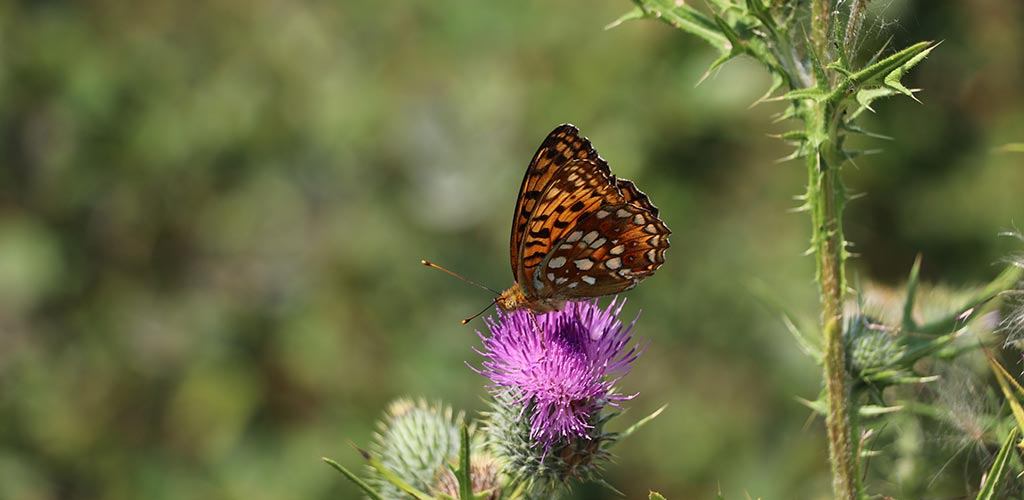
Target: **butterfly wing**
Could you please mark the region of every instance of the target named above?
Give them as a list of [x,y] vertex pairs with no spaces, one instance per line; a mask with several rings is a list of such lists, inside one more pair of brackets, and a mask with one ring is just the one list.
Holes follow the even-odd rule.
[[670,230],[658,216],[658,209],[631,181],[615,178],[587,139],[573,125],[561,125],[549,134],[531,161],[521,188],[513,221],[510,253],[513,273],[527,303],[549,299],[567,300],[601,296],[628,290],[656,271],[664,261]]
[[659,213],[658,208],[651,203],[648,196],[637,188],[633,182],[626,179],[618,178],[617,185],[626,203],[635,205],[652,213],[653,217],[658,217]]
[[546,137],[532,159],[523,180],[515,209],[511,231],[510,254],[514,278],[522,285],[527,287],[531,285],[530,277],[523,272],[523,262],[529,256],[533,266],[537,266],[539,253],[550,248],[546,245],[536,239],[528,237],[527,229],[536,214],[537,205],[555,180],[563,175],[559,172],[574,160],[588,159],[593,162],[596,169],[603,171],[605,176],[611,176],[607,163],[603,160],[585,137],[581,137],[577,128],[570,124],[564,124],[557,127]]

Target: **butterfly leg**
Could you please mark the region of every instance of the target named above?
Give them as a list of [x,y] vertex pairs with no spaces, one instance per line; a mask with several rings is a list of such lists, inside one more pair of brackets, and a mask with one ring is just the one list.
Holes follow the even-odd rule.
[[529,313],[533,323],[539,335],[541,345],[542,349],[542,352],[546,354],[546,337],[545,333],[543,329],[540,325],[534,312],[530,311]]
[[589,338],[590,332],[585,323],[580,313],[579,309],[574,309],[573,312],[574,312],[573,316],[579,326],[581,330],[586,331]]

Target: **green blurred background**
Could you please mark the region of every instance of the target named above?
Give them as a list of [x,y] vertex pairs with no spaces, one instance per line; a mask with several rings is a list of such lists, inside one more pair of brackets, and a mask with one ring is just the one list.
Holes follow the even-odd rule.
[[[829,485],[822,426],[793,398],[817,396],[819,369],[800,354],[775,313],[750,291],[760,285],[811,322],[817,306],[806,214],[788,214],[805,182],[801,164],[775,162],[790,150],[767,134],[787,130],[771,120],[779,104],[751,107],[770,82],[754,62],[738,59],[695,86],[715,54],[698,41],[655,22],[634,22],[606,32],[601,28],[631,7],[627,1],[551,2],[122,1],[6,1],[0,1],[0,474],[0,499],[357,498],[356,489],[318,460],[326,454],[355,469],[362,463],[348,443],[369,444],[375,420],[391,398],[409,395],[442,400],[471,413],[483,409],[484,381],[463,363],[477,363],[475,328],[457,322],[486,304],[491,296],[418,264],[426,257],[499,289],[511,284],[507,246],[512,207],[527,162],[547,132],[563,121],[578,124],[620,176],[633,179],[657,204],[675,235],[663,270],[628,295],[627,316],[644,310],[637,333],[652,343],[621,387],[640,392],[620,426],[667,403],[667,412],[620,447],[607,479],[633,499],[654,488],[675,499],[710,498],[719,487],[728,498],[828,498]],[[995,276],[999,260],[1020,247],[996,234],[1024,221],[1022,157],[992,149],[1024,138],[1024,7],[1018,0],[924,1],[875,1],[871,35],[899,47],[921,39],[945,41],[909,78],[923,104],[904,99],[882,103],[864,125],[897,140],[862,142],[885,153],[861,158],[845,174],[850,189],[867,195],[850,206],[846,223],[857,253],[851,276],[897,286],[920,251],[926,277],[963,287]],[[614,498],[600,488],[582,487],[577,498]]]

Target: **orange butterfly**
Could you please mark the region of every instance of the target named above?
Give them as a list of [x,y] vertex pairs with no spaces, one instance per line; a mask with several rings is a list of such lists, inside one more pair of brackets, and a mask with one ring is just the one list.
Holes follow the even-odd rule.
[[[515,284],[497,296],[494,303],[505,312],[524,308],[539,313],[561,310],[567,300],[578,300],[612,294],[631,289],[663,265],[671,231],[658,216],[658,210],[632,182],[612,175],[608,165],[574,125],[564,124],[554,129],[543,142],[531,161],[524,178],[513,217],[510,251]],[[459,275],[423,260],[425,265],[437,268],[463,279]]]
[[607,163],[572,124],[563,124],[553,130],[540,146],[526,172],[515,209],[511,233],[511,263],[516,283],[496,299],[497,306],[505,311],[526,308],[539,313],[560,310],[566,301],[609,295],[631,289],[662,266],[671,231],[658,216],[658,210],[632,182],[612,175]]

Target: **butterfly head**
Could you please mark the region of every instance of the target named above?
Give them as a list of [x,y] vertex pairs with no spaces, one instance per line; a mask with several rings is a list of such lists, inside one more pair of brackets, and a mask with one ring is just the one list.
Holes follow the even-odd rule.
[[531,298],[526,295],[518,283],[514,283],[510,288],[499,294],[495,301],[495,303],[502,312],[509,312],[524,308],[532,311],[536,313],[544,313],[563,310],[565,304],[564,300],[549,298]]

